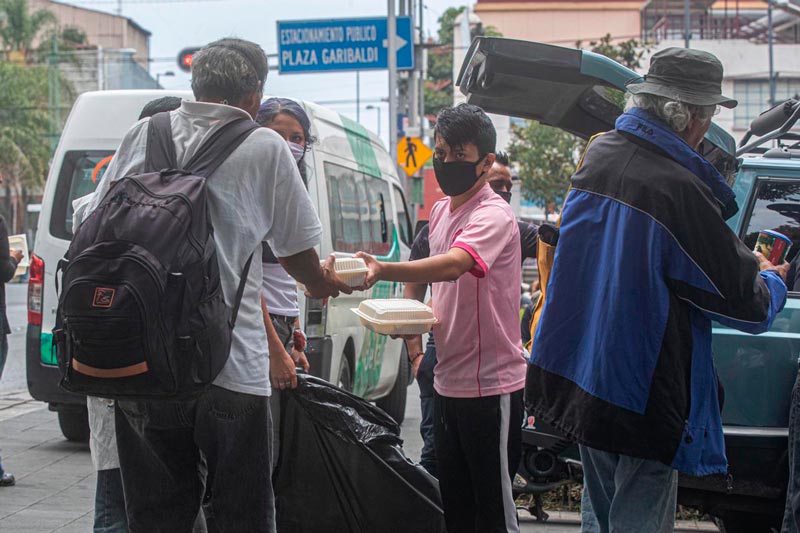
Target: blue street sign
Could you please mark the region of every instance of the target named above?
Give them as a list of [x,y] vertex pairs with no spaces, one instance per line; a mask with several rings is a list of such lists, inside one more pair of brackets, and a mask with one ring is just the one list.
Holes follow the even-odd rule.
[[[285,21],[278,21],[277,26],[280,73],[304,73],[334,71],[388,69],[388,58],[387,19],[380,17],[375,18]],[[414,59],[411,21],[410,17],[397,17],[397,68],[403,70],[414,69]]]

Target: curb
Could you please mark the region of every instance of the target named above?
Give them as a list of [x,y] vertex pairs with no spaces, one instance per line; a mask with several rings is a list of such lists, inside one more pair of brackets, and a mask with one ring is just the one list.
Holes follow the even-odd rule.
[[[692,532],[696,531],[715,532],[719,532],[719,530],[713,522],[686,520],[676,521],[674,531],[679,532]],[[549,519],[545,522],[537,522],[542,525],[551,524],[573,524],[580,525],[581,521],[581,515],[577,512],[555,511],[548,511]],[[531,515],[523,508],[518,508],[518,513],[521,523],[537,523],[536,518]]]
[[0,421],[11,419],[43,408],[44,406],[41,402],[34,400],[30,395],[27,390],[21,390],[4,393],[0,397]]

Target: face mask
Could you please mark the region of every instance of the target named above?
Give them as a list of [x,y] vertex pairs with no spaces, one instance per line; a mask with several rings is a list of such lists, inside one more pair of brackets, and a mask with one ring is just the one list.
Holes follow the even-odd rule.
[[458,161],[446,163],[437,158],[433,158],[433,163],[436,179],[441,189],[447,196],[454,197],[465,193],[470,190],[485,173],[485,171],[476,176],[476,170],[483,158],[476,162],[466,162]]
[[303,146],[293,142],[288,141],[289,148],[296,162],[300,162],[304,156],[306,151]]
[[512,195],[513,194],[509,191],[496,191],[496,193],[508,203],[510,204]]

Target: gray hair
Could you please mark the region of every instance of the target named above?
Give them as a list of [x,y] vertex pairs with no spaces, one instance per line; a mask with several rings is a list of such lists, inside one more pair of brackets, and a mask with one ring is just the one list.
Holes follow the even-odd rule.
[[268,70],[268,63],[266,55],[260,46],[248,41],[232,38],[227,38],[210,43],[195,54],[193,60],[191,86],[196,99],[213,99],[227,101],[232,105],[241,102],[243,98],[255,92],[262,93]]
[[713,116],[717,106],[699,106],[685,103],[660,96],[648,94],[632,94],[628,93],[625,111],[635,107],[641,108],[654,114],[669,125],[675,132],[680,133],[686,130],[693,115],[704,121],[709,121]]

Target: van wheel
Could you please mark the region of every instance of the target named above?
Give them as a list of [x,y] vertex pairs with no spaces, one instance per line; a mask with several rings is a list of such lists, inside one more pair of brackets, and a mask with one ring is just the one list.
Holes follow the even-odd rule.
[[348,392],[352,392],[353,386],[353,374],[349,358],[346,353],[342,355],[338,379],[337,382],[338,387]]
[[387,396],[376,401],[376,405],[383,410],[397,422],[397,424],[402,424],[405,416],[407,397],[407,389],[409,382],[409,377],[411,370],[405,345],[401,351],[398,371],[394,386]]
[[90,434],[88,419],[88,411],[86,407],[76,409],[58,409],[58,415],[59,425],[63,435],[67,440],[75,442],[88,442]]

